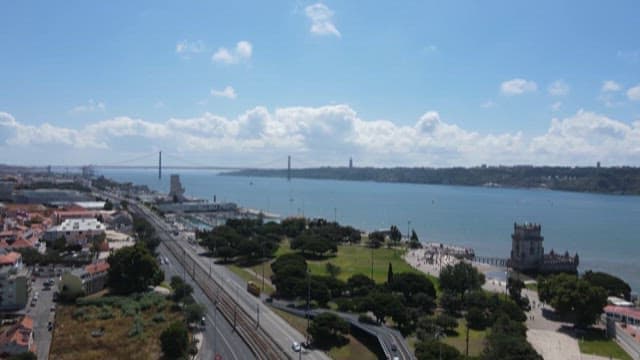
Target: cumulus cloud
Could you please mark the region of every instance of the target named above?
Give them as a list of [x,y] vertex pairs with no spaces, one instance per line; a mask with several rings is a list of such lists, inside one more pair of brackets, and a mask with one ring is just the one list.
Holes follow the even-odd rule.
[[616,82],[612,80],[606,80],[605,82],[604,80],[601,90],[603,92],[616,92],[621,90],[621,85]]
[[76,106],[69,110],[70,113],[78,113],[97,112],[101,112],[106,110],[106,106],[104,102],[100,101],[96,101],[92,99],[91,99],[86,103],[88,104],[84,104]]
[[537,89],[537,84],[533,81],[523,79],[519,78],[513,78],[515,79],[508,80],[501,83],[500,90],[502,94],[511,96],[514,95],[520,95],[529,92],[535,92]]
[[629,99],[633,101],[640,101],[640,84],[637,85],[628,89],[626,94]]
[[119,117],[96,122],[78,128],[60,127],[47,123],[40,125],[27,125],[19,122],[7,113],[0,113],[0,140],[0,144],[29,148],[33,145],[55,145],[57,149],[107,149],[115,154],[128,151],[122,144],[145,144],[151,150],[162,147],[167,152],[178,152],[210,159],[217,156],[228,162],[239,161],[244,166],[254,166],[274,157],[281,158],[287,154],[321,165],[342,163],[346,154],[357,156],[359,163],[376,166],[410,165],[429,166],[469,166],[481,164],[537,164],[580,165],[591,164],[598,160],[613,164],[640,165],[640,120],[630,124],[602,115],[581,110],[572,116],[562,119],[552,119],[548,130],[540,135],[525,136],[522,132],[480,133],[443,120],[438,112],[428,110],[412,124],[401,125],[389,120],[364,120],[353,109],[345,104],[317,107],[285,107],[270,111],[264,107],[253,108],[233,118],[208,113],[188,118],[172,118],[162,122],[154,122],[126,117]]
[[341,34],[338,30],[333,22],[333,18],[334,12],[325,5],[321,3],[316,3],[305,7],[305,13],[307,17],[311,22],[310,32],[317,35],[330,35],[338,37],[341,37]]
[[199,40],[195,41],[182,40],[176,44],[175,50],[177,54],[178,54],[184,58],[190,58],[192,54],[198,54],[206,51],[206,47],[203,41]]
[[247,41],[239,41],[234,49],[230,50],[224,47],[219,48],[212,56],[212,62],[218,62],[228,64],[236,64],[245,61],[249,60],[252,56],[253,51],[253,47],[251,43]]
[[553,96],[564,96],[568,94],[570,90],[569,85],[565,82],[562,80],[557,80],[550,84],[548,88],[548,93]]
[[231,99],[236,99],[237,95],[233,87],[229,86],[226,86],[225,88],[221,90],[217,90],[213,89],[211,91],[211,95],[217,97],[221,97]]

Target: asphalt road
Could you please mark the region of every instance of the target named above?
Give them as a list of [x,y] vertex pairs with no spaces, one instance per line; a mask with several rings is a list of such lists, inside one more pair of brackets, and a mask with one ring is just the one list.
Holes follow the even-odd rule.
[[196,301],[206,307],[206,324],[204,332],[204,338],[202,346],[198,355],[199,359],[207,360],[215,358],[215,354],[220,354],[222,359],[245,360],[251,360],[256,359],[250,350],[240,337],[234,332],[232,327],[215,307],[211,300],[205,295],[199,287],[184,270],[180,264],[165,247],[161,245],[158,250],[161,256],[170,260],[167,264],[160,265],[165,273],[165,278],[168,282],[172,276],[178,276],[183,277],[187,283],[191,284],[194,289],[194,297]]
[[[41,360],[48,359],[52,337],[52,333],[47,329],[50,320],[55,326],[54,317],[54,312],[50,310],[53,303],[53,293],[57,287],[57,283],[53,285],[50,290],[44,290],[43,284],[48,278],[37,277],[35,282],[32,282],[32,286],[31,297],[26,309],[26,314],[32,317],[34,321],[34,339],[37,349],[37,358]],[[31,307],[31,300],[37,291],[38,299],[35,307]]]

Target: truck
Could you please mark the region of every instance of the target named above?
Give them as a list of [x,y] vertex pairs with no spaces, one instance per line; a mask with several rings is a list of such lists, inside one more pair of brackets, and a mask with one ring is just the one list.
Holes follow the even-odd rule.
[[259,286],[253,282],[252,281],[248,281],[247,286],[247,291],[253,295],[257,297],[259,297],[261,291]]

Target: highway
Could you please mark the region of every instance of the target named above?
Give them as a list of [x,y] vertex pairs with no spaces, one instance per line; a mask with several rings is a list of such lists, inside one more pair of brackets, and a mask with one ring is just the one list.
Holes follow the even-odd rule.
[[206,307],[206,325],[203,333],[204,337],[202,346],[198,355],[199,359],[214,359],[216,354],[222,355],[222,359],[245,360],[253,360],[255,357],[249,348],[226,320],[213,303],[187,273],[180,263],[163,244],[158,249],[159,255],[170,261],[161,265],[167,280],[174,276],[184,277],[184,280],[194,288],[193,296],[198,303]]
[[[253,351],[258,359],[296,359],[300,357],[312,360],[328,360],[329,356],[319,351],[308,351],[301,356],[293,351],[291,346],[294,341],[303,342],[305,337],[292,327],[259,300],[248,293],[243,285],[237,283],[235,275],[223,266],[213,264],[210,259],[199,256],[196,250],[186,242],[181,242],[171,234],[171,228],[164,220],[147,208],[130,199],[126,199],[129,203],[129,209],[137,214],[146,218],[156,229],[164,245],[164,249],[169,249],[175,261],[186,264],[186,272],[190,271],[203,292],[210,299],[219,297],[219,305],[227,321],[236,323],[236,331]],[[100,193],[104,196],[118,202],[122,199],[112,194]],[[182,259],[178,259],[180,252],[182,252]]]

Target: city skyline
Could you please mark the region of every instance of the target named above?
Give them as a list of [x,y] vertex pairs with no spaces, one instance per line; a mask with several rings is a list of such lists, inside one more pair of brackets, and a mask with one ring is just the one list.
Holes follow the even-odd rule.
[[356,166],[456,166],[529,164],[540,165],[640,165],[640,41],[634,35],[638,5],[630,0],[614,6],[547,2],[532,4],[476,3],[412,4],[379,3],[362,6],[354,3],[293,1],[270,3],[203,3],[158,5],[151,2],[96,4],[79,3],[63,8],[52,4],[27,2],[3,6],[7,24],[0,38],[0,45],[9,51],[0,60],[0,79],[5,85],[0,96],[0,163],[37,165],[111,163],[160,150],[178,154],[200,164],[252,166],[285,159],[288,153],[305,165],[346,165],[351,155]]

